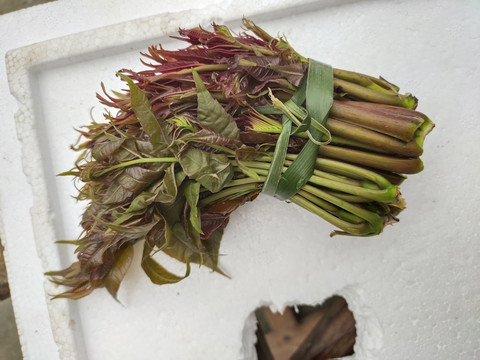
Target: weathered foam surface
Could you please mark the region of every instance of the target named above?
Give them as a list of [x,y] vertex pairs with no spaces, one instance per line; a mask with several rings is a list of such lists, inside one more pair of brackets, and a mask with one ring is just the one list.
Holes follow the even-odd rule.
[[[287,1],[246,1],[219,5],[177,13],[165,13],[70,35],[10,51],[6,58],[11,93],[16,97],[18,110],[15,116],[17,134],[3,133],[9,154],[22,151],[23,171],[5,155],[1,167],[9,170],[2,180],[2,238],[6,246],[13,299],[25,358],[35,359],[136,359],[140,358],[185,359],[253,359],[254,325],[252,310],[266,304],[279,311],[292,304],[315,304],[336,293],[345,297],[357,320],[356,359],[474,359],[480,357],[478,264],[480,256],[477,206],[480,198],[478,158],[480,154],[479,102],[480,6],[477,2],[437,1],[355,1],[298,1],[296,7]],[[301,54],[347,69],[385,77],[420,98],[419,110],[429,115],[438,126],[426,141],[424,160],[427,170],[409,179],[401,188],[409,207],[401,216],[401,222],[374,238],[328,238],[332,226],[293,205],[262,197],[235,212],[223,238],[221,263],[233,280],[195,268],[187,280],[172,286],[154,286],[142,272],[138,255],[120,290],[120,305],[101,289],[81,301],[48,301],[48,295],[59,291],[42,277],[42,272],[68,265],[73,259],[73,247],[55,245],[54,240],[76,238],[82,206],[69,197],[76,192],[70,179],[54,175],[69,168],[77,155],[68,148],[77,139],[73,127],[88,124],[91,107],[95,118],[101,119],[102,108],[94,98],[102,80],[108,89],[118,89],[121,84],[113,74],[120,68],[142,69],[137,54],[151,44],[160,42],[171,48],[184,45],[168,39],[181,26],[206,25],[213,20],[239,28],[241,15],[251,16],[270,33],[282,32]],[[184,269],[174,261],[162,256],[163,263],[176,272]],[[26,181],[21,196],[12,194]],[[30,214],[22,223],[17,217]],[[51,5],[38,8],[40,14]]]

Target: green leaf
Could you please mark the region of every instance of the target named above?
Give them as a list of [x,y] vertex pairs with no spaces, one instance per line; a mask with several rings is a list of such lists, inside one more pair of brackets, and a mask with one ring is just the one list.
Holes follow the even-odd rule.
[[115,204],[122,203],[129,199],[133,194],[133,193],[124,188],[117,183],[113,183],[108,186],[106,193],[102,196],[101,200],[103,204]]
[[246,56],[242,57],[235,63],[230,65],[229,69],[235,71],[249,74],[252,77],[262,83],[273,82],[280,79],[286,79],[290,83],[296,86],[300,86],[305,75],[307,64],[303,63],[291,63],[285,57],[278,55],[273,56]]
[[222,237],[223,235],[223,228],[218,228],[212,232],[212,233],[208,239],[202,240],[202,244],[205,250],[200,253],[198,251],[194,252],[173,236],[168,247],[162,251],[168,255],[182,262],[186,263],[190,262],[206,266],[211,269],[223,275],[227,276],[218,266],[219,251]]
[[[194,243],[193,239],[189,236],[187,234],[185,230],[185,228],[182,224],[178,222],[173,226],[172,230],[172,234],[175,239],[179,241],[194,254],[201,254],[203,250],[199,249],[198,245]],[[189,257],[186,257],[183,261],[188,260]]]
[[195,180],[205,187],[208,190],[213,193],[220,191],[228,181],[230,181],[233,176],[233,169],[229,160],[225,154],[217,154],[194,148],[189,148],[184,151],[179,159],[180,164],[188,177]]
[[[129,138],[123,138],[123,142],[120,146],[116,151],[111,153],[111,155],[116,162],[121,163],[133,160],[138,158],[142,158],[144,154],[149,154],[153,152],[153,146],[150,142],[137,139]],[[169,153],[167,154],[161,154],[167,156],[172,155]]]
[[170,240],[168,246],[163,248],[162,251],[169,256],[174,258],[181,262],[185,263],[189,262],[192,257],[194,253],[180,241],[171,233],[170,236]]
[[229,137],[219,134],[212,130],[207,129],[203,129],[196,132],[182,137],[181,140],[186,142],[193,141],[206,144],[213,145],[219,145],[223,146],[228,145],[232,145],[237,146],[243,143],[239,140],[233,139]]
[[[154,149],[152,145],[149,141],[144,141],[140,139],[136,139],[135,142],[135,146],[138,152],[145,154],[152,154],[153,156],[153,151]],[[170,155],[172,155],[168,152],[155,152],[155,156],[153,157],[166,157]],[[128,138],[127,141],[129,140]]]
[[228,114],[220,103],[215,99],[211,95],[206,88],[197,72],[194,69],[192,72],[197,90],[197,99],[198,103],[197,114],[197,120],[202,124],[222,135],[237,140],[240,138],[240,133],[235,121],[232,116]]
[[[295,160],[280,178],[275,196],[282,200],[286,200],[295,195],[297,191],[303,187],[310,178],[313,172],[319,149],[318,143],[322,140],[323,133],[318,131],[315,127],[311,126],[309,131],[312,137],[305,145]],[[307,110],[312,118],[312,122],[316,119],[322,125],[324,125],[333,102],[333,71],[331,66],[311,60],[310,61],[307,82],[306,102]]]
[[130,245],[122,250],[118,251],[115,255],[115,262],[112,268],[104,279],[104,284],[107,289],[112,296],[116,299],[118,290],[121,283],[123,279],[131,264],[134,254],[133,245]]
[[163,178],[156,186],[151,189],[152,192],[156,194],[155,200],[153,201],[167,204],[171,204],[175,201],[177,194],[177,186],[175,176],[175,165],[173,162],[166,170]]
[[149,255],[144,256],[141,265],[144,271],[153,283],[160,285],[167,284],[171,284],[176,283],[184,279],[189,276],[190,272],[190,265],[187,261],[186,267],[187,266],[185,275],[183,277],[174,274],[170,272],[163,267]]
[[134,139],[130,138],[124,138],[122,143],[119,148],[115,151],[111,153],[111,156],[116,162],[121,163],[133,160],[139,157],[135,154],[137,153],[136,142]]
[[185,197],[183,193],[184,189],[184,186],[180,186],[178,190],[177,198],[175,200],[172,204],[168,204],[156,203],[155,206],[158,211],[162,215],[165,220],[171,227],[180,220],[182,215],[185,203]]
[[178,221],[172,227],[169,236],[168,246],[163,246],[162,251],[168,255],[184,263],[192,262],[192,259],[197,259],[200,264],[203,256],[209,254],[203,249],[199,249],[204,247],[200,243],[200,237],[193,239],[186,232],[184,225]]
[[259,180],[260,178],[258,174],[252,169],[245,165],[244,161],[249,161],[254,159],[259,156],[259,152],[255,148],[243,145],[240,149],[236,149],[235,155],[235,159],[238,166],[242,172],[247,176],[254,179]]
[[125,213],[134,213],[143,210],[148,206],[155,200],[156,194],[149,192],[145,191],[138,195],[134,199]]
[[122,187],[135,194],[139,193],[149,186],[150,184],[156,180],[161,176],[161,172],[152,170],[138,166],[128,166],[125,170],[116,180]]
[[99,280],[95,281],[83,281],[83,283],[79,285],[75,284],[69,285],[71,284],[66,284],[66,286],[71,286],[74,288],[58,295],[52,297],[52,300],[62,298],[66,298],[74,300],[77,300],[86,296],[93,292],[97,288],[101,286],[101,282]]
[[111,141],[107,141],[99,143],[95,143],[95,144],[91,151],[92,156],[95,160],[99,161],[103,161],[114,154],[117,150],[121,147],[125,140],[123,137],[122,139],[118,139]]
[[132,109],[146,134],[148,135],[152,144],[157,148],[170,143],[170,140],[165,127],[163,129],[153,112],[148,98],[144,92],[126,75],[119,73],[118,74],[123,80],[127,82],[130,90],[130,100]]
[[[207,253],[203,255],[201,260],[203,265],[204,265],[216,272],[228,277],[218,266],[219,251],[222,237],[223,235],[223,228],[218,228],[212,233],[208,239],[202,241],[203,245],[204,245]],[[191,257],[191,261],[195,263],[199,263],[200,258],[197,254]]]
[[271,196],[274,196],[277,190],[278,185],[283,167],[288,147],[289,139],[291,131],[292,125],[291,121],[289,121],[286,115],[282,115],[282,120],[283,124],[282,131],[278,139],[274,150],[273,157],[270,168],[263,186],[262,191],[264,193]]
[[253,107],[249,111],[250,114],[249,119],[250,123],[249,127],[256,132],[277,133],[281,133],[282,129],[282,125],[277,121],[272,119],[257,111]]
[[227,26],[223,25],[216,25],[215,27],[215,31],[216,33],[224,35],[223,39],[233,44],[238,42],[231,33]]
[[112,223],[107,223],[98,218],[96,220],[110,229],[128,239],[137,240],[142,238],[152,229],[155,224],[155,222],[148,223],[144,224],[138,224],[138,222],[144,220],[140,218],[129,223],[120,225]]
[[140,193],[152,183],[161,176],[162,172],[141,167],[142,166],[129,166],[117,174],[113,181],[108,185],[107,190],[102,197],[104,204],[112,204],[121,203]]
[[[183,253],[178,260],[182,261],[188,265],[184,276],[183,277],[173,274],[167,270],[156,261],[150,255],[153,249],[152,241],[145,241],[143,249],[142,268],[153,283],[159,285],[176,283],[186,278],[190,273],[190,268],[189,255],[187,256]],[[167,223],[165,223],[165,245],[169,245],[171,249],[170,243],[171,241],[175,244],[177,242],[179,243],[171,233]],[[165,248],[165,253],[168,253]]]
[[189,219],[190,222],[193,227],[198,233],[203,234],[201,226],[200,213],[198,210],[197,205],[199,197],[200,189],[200,183],[192,181],[190,181],[186,184],[185,191],[185,196],[190,208]]
[[296,86],[300,86],[304,77],[307,66],[305,63],[292,63],[294,64],[282,65],[270,65],[269,68],[275,71],[281,75],[285,78],[291,83]]
[[144,246],[149,247],[148,254],[159,252],[164,250],[168,246],[172,236],[170,227],[161,214],[157,214],[160,218],[155,225],[147,234],[145,237],[146,242]]
[[[263,187],[262,192],[271,196],[275,196],[278,188],[285,159],[287,153],[292,124],[286,115],[282,115],[282,130],[277,142],[274,152],[272,162]],[[307,82],[305,79],[299,88],[289,101],[296,104],[301,104],[304,102],[306,95],[306,88]]]

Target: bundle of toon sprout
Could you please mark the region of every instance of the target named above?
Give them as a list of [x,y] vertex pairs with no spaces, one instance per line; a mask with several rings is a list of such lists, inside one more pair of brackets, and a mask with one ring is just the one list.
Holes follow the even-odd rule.
[[[434,125],[425,115],[414,110],[418,102],[413,96],[400,94],[398,87],[384,80],[353,72],[337,69],[299,55],[284,38],[274,38],[246,18],[242,25],[254,34],[233,35],[227,27],[213,24],[213,31],[197,28],[179,31],[179,39],[189,43],[188,47],[174,51],[155,46],[149,48],[142,61],[148,70],[137,72],[124,69],[117,74],[127,83],[129,90],[99,97],[101,103],[115,110],[115,114],[107,112],[103,123],[93,123],[79,132],[87,140],[77,147],[82,152],[74,169],[66,173],[84,183],[77,199],[90,201],[81,221],[83,234],[77,241],[65,241],[77,245],[78,260],[65,270],[49,272],[55,282],[69,288],[57,297],[80,298],[100,287],[106,287],[114,297],[133,257],[133,245],[144,239],[142,268],[155,284],[175,283],[189,275],[191,262],[204,265],[222,274],[217,264],[222,234],[232,212],[247,201],[252,201],[261,192],[298,205],[328,221],[338,229],[332,233],[367,237],[380,233],[385,225],[397,221],[397,215],[406,207],[397,187],[408,175],[423,170],[421,159],[424,138]],[[151,257],[159,250],[185,263],[187,272],[182,276],[172,274]]]

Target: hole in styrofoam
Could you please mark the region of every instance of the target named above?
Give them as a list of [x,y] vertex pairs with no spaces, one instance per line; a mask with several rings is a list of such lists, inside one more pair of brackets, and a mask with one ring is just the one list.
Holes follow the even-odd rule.
[[[380,355],[384,344],[383,341],[384,336],[382,327],[375,312],[365,301],[364,289],[357,284],[352,284],[333,292],[337,296],[343,298],[354,317],[356,333],[353,355],[346,355],[341,359],[358,360],[362,359],[376,360],[383,359]],[[257,341],[257,319],[254,311],[252,311],[247,318],[244,325],[242,336],[242,347],[240,351],[241,358],[250,360],[259,358],[256,351],[255,345]],[[284,302],[262,301],[257,303],[256,309],[267,306],[274,311],[279,311],[283,313],[288,306],[292,306],[295,309],[300,306],[295,304],[307,304],[315,306],[315,304],[322,304],[328,296],[318,294],[317,299],[312,301],[311,297],[306,301],[298,298],[293,301]]]
[[255,317],[257,321],[256,335],[257,341],[255,346],[258,360],[319,360],[345,357],[354,354],[354,345],[356,341],[356,323],[353,314],[348,307],[347,301],[342,296],[332,296],[321,304],[313,306],[307,305],[289,306],[281,313],[275,313],[267,306],[258,307],[255,311]]

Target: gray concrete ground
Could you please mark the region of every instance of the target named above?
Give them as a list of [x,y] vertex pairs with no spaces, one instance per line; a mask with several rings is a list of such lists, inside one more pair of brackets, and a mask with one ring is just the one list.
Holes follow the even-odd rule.
[[53,0],[0,0],[0,15],[3,14],[15,11],[32,6],[41,4],[52,1]]
[[8,287],[7,275],[3,255],[3,249],[0,242],[0,359],[11,360],[21,359],[22,356],[13,310]]
[[9,298],[0,302],[0,359],[13,360],[22,359],[21,349],[17,333],[11,300]]
[[9,292],[7,276],[3,254],[3,248],[0,241],[0,359],[13,360],[22,359],[22,356],[13,310]]

